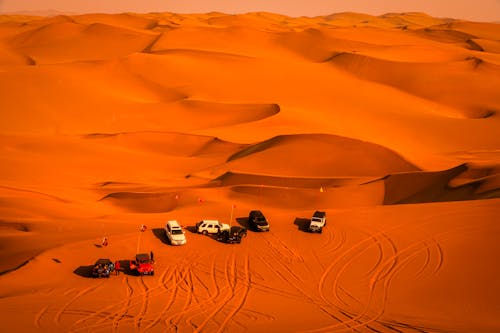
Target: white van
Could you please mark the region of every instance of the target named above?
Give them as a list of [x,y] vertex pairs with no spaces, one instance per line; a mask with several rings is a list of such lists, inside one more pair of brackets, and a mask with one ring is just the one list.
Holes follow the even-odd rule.
[[165,227],[165,232],[168,239],[171,245],[182,245],[186,244],[186,239],[185,234],[178,222],[175,220],[170,220],[172,221],[168,221]]

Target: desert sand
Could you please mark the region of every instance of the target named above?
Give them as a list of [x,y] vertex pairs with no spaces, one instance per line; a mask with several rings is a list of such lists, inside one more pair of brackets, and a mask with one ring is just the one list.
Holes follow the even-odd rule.
[[[0,15],[0,318],[5,332],[500,332],[500,241],[500,25],[431,17],[417,12],[376,16],[352,13],[296,18],[269,13],[225,14],[130,14],[40,17]],[[260,208],[270,221],[270,233],[249,232],[241,244],[225,244],[192,231],[195,223],[203,219],[218,219],[224,223],[247,226],[248,211]],[[103,279],[89,278],[89,268],[99,257],[126,262],[140,252],[155,252],[155,276],[134,276],[126,272]],[[176,247],[167,244],[163,230],[166,221],[176,219],[184,227],[188,244]],[[327,211],[328,222],[321,235],[304,232],[315,209]],[[109,240],[109,246],[101,246],[103,236]]]

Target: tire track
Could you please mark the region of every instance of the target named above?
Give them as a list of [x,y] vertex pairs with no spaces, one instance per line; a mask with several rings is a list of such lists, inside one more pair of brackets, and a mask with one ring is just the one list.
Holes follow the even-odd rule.
[[243,294],[241,299],[236,306],[228,315],[221,324],[217,332],[218,333],[222,332],[222,331],[226,326],[231,319],[241,310],[245,303],[247,299],[249,293],[251,282],[250,271],[250,267],[249,256],[248,253],[245,257],[244,270],[244,275],[245,277],[243,283]]
[[[382,233],[382,236],[390,245],[393,254],[387,259],[383,263],[379,263],[376,267],[369,284],[369,293],[370,291],[368,302],[364,305],[364,309],[360,311],[353,311],[359,313],[356,315],[347,315],[346,311],[342,312],[350,319],[339,324],[330,325],[310,332],[315,332],[330,331],[333,329],[338,332],[360,328],[366,328],[376,332],[378,330],[368,325],[374,323],[382,315],[383,311],[373,317],[368,317],[368,319],[364,319],[366,316],[372,304],[375,294],[375,288],[377,283],[385,279],[386,282],[391,280],[396,269],[396,265],[401,256],[401,253],[406,252],[407,248],[398,251],[394,242],[389,237]],[[352,263],[355,258],[370,249],[373,245],[370,245],[365,248],[356,255],[348,260],[336,276],[333,286],[334,293],[338,301],[342,301],[338,296],[338,282],[343,271],[348,265]],[[384,300],[381,307],[385,309],[388,286],[384,284],[382,293],[385,295]],[[378,247],[381,241],[377,241],[377,245]],[[349,306],[345,301],[343,305]]]
[[116,316],[114,318],[112,324],[113,330],[115,333],[118,329],[120,322],[127,314],[130,308],[130,307],[132,300],[133,293],[133,289],[130,284],[126,275],[122,280],[125,287],[126,292],[125,301],[123,307],[118,311]]
[[[83,323],[86,321],[88,321],[94,317],[101,317],[103,313],[107,314],[105,317],[87,327],[98,327],[102,326],[105,321],[112,318],[113,320],[111,324],[112,330],[117,330],[119,321],[126,317],[130,317],[126,315],[131,306],[133,298],[133,289],[129,283],[127,275],[122,280],[125,285],[126,293],[125,300],[114,303],[107,306],[86,316],[86,317],[80,319],[73,324],[72,327]],[[117,306],[121,305],[122,303],[123,305],[121,309],[113,312],[107,312],[108,309],[112,309]]]
[[41,329],[41,327],[40,323],[42,318],[47,311],[49,307],[48,305],[44,307],[35,315],[34,321],[34,325],[37,329]]
[[194,296],[194,289],[192,281],[192,272],[191,268],[186,268],[185,278],[181,281],[186,285],[185,289],[186,293],[186,298],[182,310],[176,313],[170,321],[171,326],[172,324],[178,331],[179,324],[182,318],[183,314],[187,312],[191,306]]
[[148,326],[144,327],[143,331],[146,331],[150,329],[160,322],[165,315],[170,309],[174,302],[177,292],[176,283],[176,278],[172,278],[172,287],[170,290],[167,286],[167,281],[174,276],[177,266],[169,270],[165,270],[160,277],[158,283],[161,288],[164,289],[164,293],[170,293],[170,296],[166,304],[162,309],[162,310],[159,314]]
[[[130,294],[129,298],[124,300],[107,306],[102,309],[91,314],[79,320],[80,323],[87,321],[93,317],[100,316],[99,314],[107,310],[117,306],[121,306],[120,310],[108,314],[107,317],[100,321],[92,324],[75,329],[72,331],[78,331],[88,329],[96,329],[107,325],[104,321],[112,317],[114,323],[118,319],[121,323],[126,317],[127,321],[132,321],[133,325],[137,325],[138,317],[136,316],[132,316],[128,314],[133,307],[140,305],[143,310],[144,304],[144,299],[149,297],[151,293],[160,289],[165,289],[156,294],[159,295],[170,291],[159,281],[158,286],[151,288],[147,287],[144,280],[137,282],[142,285],[143,292],[134,296]],[[153,320],[145,320],[142,317],[141,324],[147,322],[148,326],[155,321]],[[132,294],[134,289],[128,283],[128,276],[127,279],[128,289],[129,287]],[[162,273],[162,277],[166,278],[166,273]],[[172,273],[176,270],[172,270]]]
[[138,314],[136,315],[135,316],[134,322],[134,326],[138,332],[141,328],[141,327],[144,317],[146,314],[148,309],[149,301],[149,289],[145,282],[144,281],[142,274],[138,283],[142,289],[143,290],[142,297],[143,297],[141,307]]
[[[235,283],[233,283],[236,276],[235,272],[236,272],[236,261],[235,257],[234,252],[226,257],[226,261],[224,267],[224,273],[226,282],[226,286],[228,286],[228,292],[225,297],[225,299],[220,302],[217,306],[205,319],[196,329],[193,333],[200,333],[210,320],[214,320],[215,316],[225,307],[227,303],[229,303],[234,296],[234,291]],[[234,277],[231,276],[231,272],[233,272]]]
[[[329,254],[335,252],[342,247],[345,243],[347,239],[346,233],[344,230],[338,229],[336,233],[332,231],[328,227],[327,231],[328,237],[327,243],[322,247],[326,249],[322,253]],[[337,240],[338,238],[338,242],[339,243],[334,246],[328,246]],[[338,237],[335,235],[339,235]]]
[[[367,325],[376,323],[381,318],[385,311],[390,285],[396,274],[400,271],[416,257],[424,252],[430,251],[433,246],[436,250],[437,263],[433,273],[436,273],[442,265],[443,261],[443,252],[441,247],[434,236],[441,236],[455,234],[458,232],[470,231],[478,228],[467,226],[466,227],[458,228],[454,230],[442,232],[428,238],[417,241],[406,247],[401,249],[379,266],[377,273],[372,276],[369,287],[370,291],[370,295],[364,311],[352,318],[356,325],[349,328],[349,330],[355,328],[371,328]],[[379,302],[380,308],[373,316],[369,316],[365,319],[369,309],[375,297],[375,291],[378,283],[384,281],[381,290],[381,294]],[[330,332],[339,325],[330,325],[310,332]],[[425,332],[422,328],[409,325],[405,327],[416,331]],[[385,267],[392,267],[388,272]],[[393,262],[399,261],[397,267]],[[334,331],[344,331],[347,329],[342,329]]]
[[[208,296],[207,298],[201,301],[197,301],[196,305],[192,306],[184,312],[192,312],[196,311],[200,309],[202,312],[206,312],[203,307],[208,304],[216,304],[215,300],[220,294],[219,288],[214,279],[215,287],[215,292],[212,294],[201,278],[199,278],[193,271],[193,276],[198,280],[205,290]],[[197,329],[197,325],[193,323],[193,318],[200,315],[199,311],[187,317],[185,320],[186,323],[195,329]],[[212,274],[213,274],[212,278],[215,279],[215,275],[216,271],[214,266],[213,270],[211,270]],[[215,264],[215,259],[214,262]]]
[[[176,273],[176,276],[174,280],[173,287],[174,291],[168,303],[168,309],[174,304],[178,294],[179,294],[179,290],[184,290],[180,286],[186,279],[191,269],[185,269],[181,274],[178,270]],[[178,322],[175,321],[175,318],[180,316],[183,312],[182,310],[172,314],[168,317],[163,319],[164,322],[167,327],[174,326],[176,331],[178,330]],[[164,311],[165,313],[168,311]]]
[[[307,299],[308,302],[317,306],[320,310],[333,319],[340,322],[343,321],[330,310],[325,307],[325,305],[320,303],[312,297],[312,293],[303,289],[301,286],[305,285],[301,279],[297,277],[295,273],[294,273],[281,261],[279,257],[275,256],[271,258],[275,261],[274,262],[270,262],[269,258],[266,258],[260,255],[258,258],[260,260],[273,272],[278,276],[286,283],[298,292],[298,294],[292,294],[292,297],[298,300],[302,300]],[[281,291],[271,287],[266,287],[271,289],[271,291],[280,295],[285,295],[286,297],[290,297],[290,295],[286,293],[282,294]],[[287,276],[276,268],[281,266],[282,268],[283,266],[286,273],[291,274],[291,276]],[[295,282],[292,280],[297,280]]]
[[60,308],[56,313],[54,317],[54,323],[58,326],[60,326],[61,322],[61,318],[62,314],[66,311],[67,308],[81,297],[90,292],[100,287],[104,282],[100,282],[97,286],[92,286],[84,289],[78,292],[76,296],[74,297]]
[[[302,256],[296,251],[294,250],[290,247],[278,237],[275,235],[271,233],[272,234],[267,234],[263,236],[266,238],[264,238],[268,246],[283,257],[293,261],[293,260],[303,262],[304,260]],[[275,246],[273,242],[269,240],[269,238],[273,238],[278,246]]]

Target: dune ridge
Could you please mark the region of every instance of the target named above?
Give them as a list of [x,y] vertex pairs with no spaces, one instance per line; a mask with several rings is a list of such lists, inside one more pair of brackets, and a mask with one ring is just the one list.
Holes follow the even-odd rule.
[[[413,64],[409,67],[407,63],[389,61],[351,53],[341,52],[333,55],[324,61],[331,63],[360,77],[377,82],[390,85],[425,98],[429,98],[454,107],[461,106],[465,116],[473,118],[483,118],[489,116],[498,109],[497,100],[493,91],[497,75],[498,69],[491,66],[491,85],[477,87],[474,77],[479,78],[476,74],[464,75],[469,67],[469,70],[477,69],[484,61],[477,57],[467,58],[463,61],[452,64]],[[451,87],[447,91],[444,87],[445,81],[456,80],[462,83],[459,87]],[[419,81],[423,78],[416,74],[416,71],[422,71],[430,74],[436,79]],[[445,71],[452,74],[447,79],[445,74],[442,70],[445,65],[456,69],[456,71]],[[473,63],[472,67],[468,66],[469,62]],[[407,80],[408,76],[412,80]]]
[[[310,174],[321,175],[329,175],[345,177],[356,176],[370,176],[399,171],[419,170],[417,167],[406,161],[395,153],[384,147],[370,143],[334,135],[316,134],[295,134],[278,136],[250,146],[229,157],[227,161],[234,168],[240,168],[244,170],[265,163],[265,169],[269,173],[285,175],[289,174],[297,176]],[[350,161],[347,165],[343,162]]]

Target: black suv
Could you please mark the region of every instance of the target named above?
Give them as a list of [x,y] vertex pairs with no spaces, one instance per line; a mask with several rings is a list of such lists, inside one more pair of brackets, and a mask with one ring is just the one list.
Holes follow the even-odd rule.
[[256,231],[269,231],[270,227],[268,222],[263,214],[260,210],[253,210],[249,212],[248,224],[249,228],[251,228]]
[[242,238],[247,236],[247,231],[245,228],[238,226],[232,226],[229,230],[225,230],[217,232],[217,240],[223,242],[232,244],[235,243],[241,243]]

